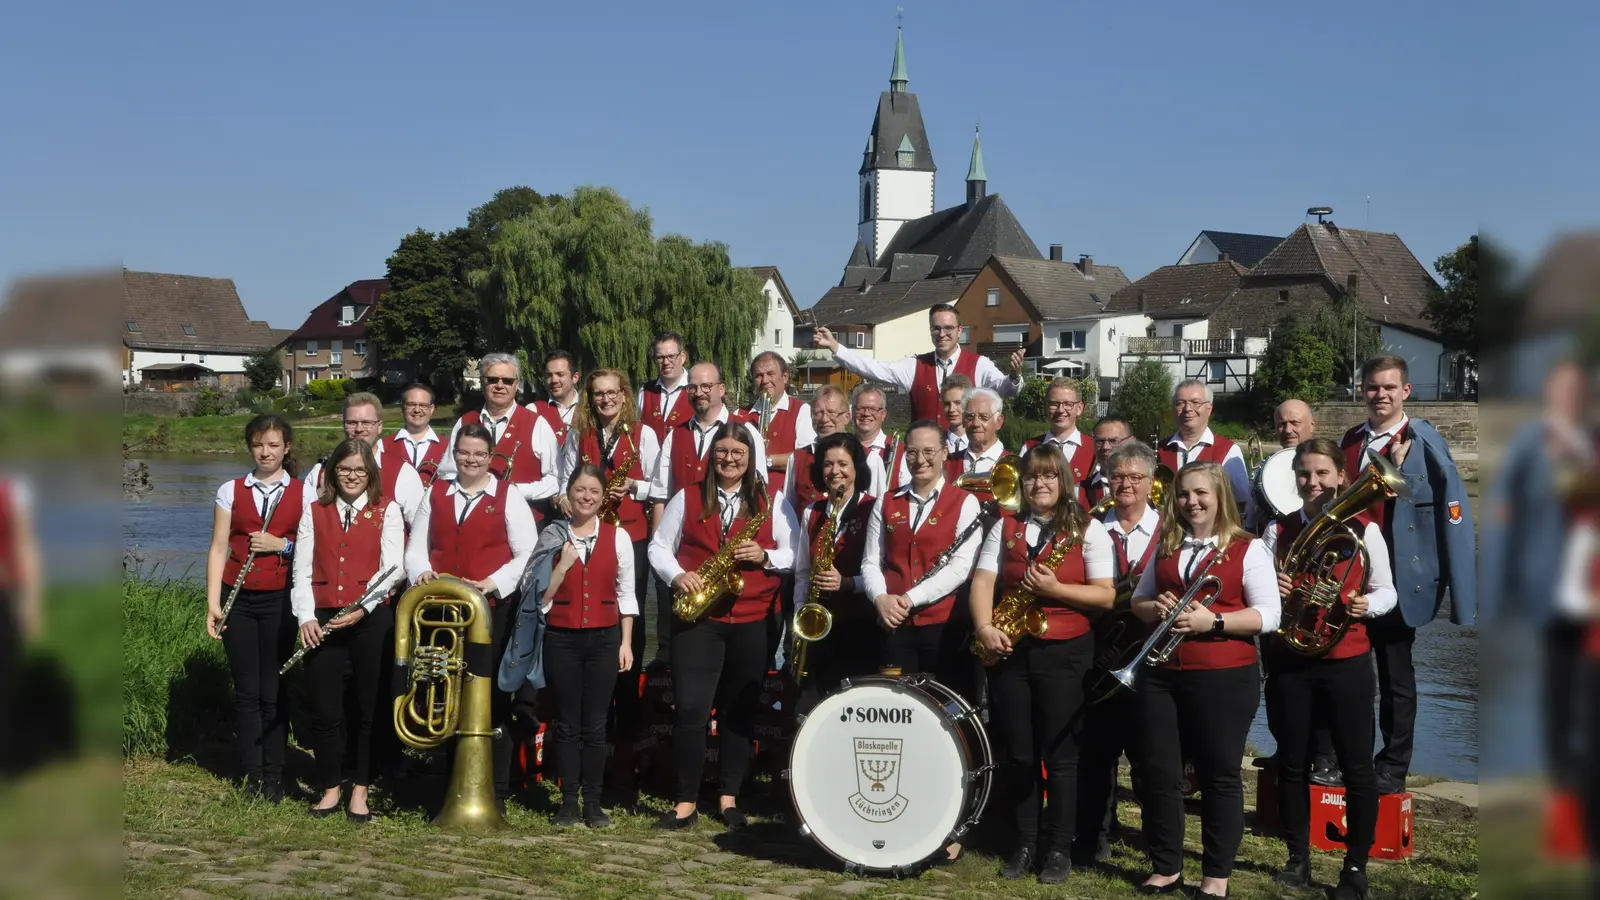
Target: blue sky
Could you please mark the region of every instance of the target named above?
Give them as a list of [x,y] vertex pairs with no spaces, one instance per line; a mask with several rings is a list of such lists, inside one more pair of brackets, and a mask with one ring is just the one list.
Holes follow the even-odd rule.
[[[657,230],[728,242],[736,265],[777,264],[804,307],[836,281],[853,242],[859,156],[892,61],[896,2],[516,3],[34,4],[8,11],[0,46],[0,279],[59,267],[120,262],[132,268],[234,278],[251,315],[288,328],[350,280],[383,275],[385,257],[408,230],[452,228],[498,188],[522,183],[552,193],[583,184],[608,184],[653,213]],[[1589,39],[1600,14],[1552,2],[1496,11],[1484,3],[1389,3],[1322,4],[906,3],[905,33],[911,89],[919,95],[938,167],[939,206],[961,202],[973,123],[981,118],[990,191],[1001,193],[1041,248],[1053,242],[1140,276],[1174,261],[1201,228],[1288,234],[1312,205],[1331,205],[1340,224],[1398,232],[1426,264],[1482,227],[1527,258],[1563,229],[1597,223]]]

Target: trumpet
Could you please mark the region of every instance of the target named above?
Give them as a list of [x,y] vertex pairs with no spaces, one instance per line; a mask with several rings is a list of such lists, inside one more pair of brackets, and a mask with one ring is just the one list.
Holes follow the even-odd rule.
[[1129,689],[1134,687],[1138,670],[1143,665],[1159,666],[1168,661],[1188,635],[1171,633],[1177,622],[1191,604],[1198,602],[1204,608],[1209,608],[1220,594],[1222,587],[1221,579],[1209,573],[1223,554],[1219,551],[1213,553],[1202,570],[1165,618],[1146,639],[1132,659],[1122,668],[1110,673],[1110,677]]

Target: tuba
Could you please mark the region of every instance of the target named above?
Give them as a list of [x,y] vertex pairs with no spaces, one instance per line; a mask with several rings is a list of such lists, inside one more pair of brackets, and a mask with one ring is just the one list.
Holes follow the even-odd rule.
[[743,589],[743,577],[737,570],[738,563],[733,559],[733,548],[755,536],[759,528],[771,514],[772,504],[770,497],[765,506],[734,535],[725,541],[720,549],[700,565],[696,571],[704,585],[699,592],[690,593],[680,589],[673,594],[673,611],[683,622],[694,623],[704,619],[717,599],[727,594],[738,595]]
[[1018,512],[1022,506],[1022,458],[1016,453],[1005,453],[988,473],[980,474],[963,474],[956,479],[955,485],[970,492],[987,493],[993,496],[995,505],[1006,512]]
[[1327,652],[1343,635],[1352,623],[1345,598],[1349,592],[1359,590],[1364,586],[1346,584],[1350,568],[1340,575],[1338,566],[1359,556],[1365,569],[1369,554],[1358,532],[1347,523],[1377,502],[1410,496],[1410,489],[1396,467],[1384,457],[1373,455],[1358,480],[1330,501],[1291,544],[1279,568],[1292,579],[1293,586],[1282,602],[1282,621],[1277,633],[1286,647],[1300,654],[1315,657]]
[[496,803],[493,779],[492,742],[498,732],[492,727],[490,707],[498,663],[492,651],[491,612],[487,599],[478,590],[452,576],[442,576],[433,581],[410,588],[397,603],[395,627],[395,677],[405,685],[393,702],[395,734],[405,743],[417,749],[434,749],[453,736],[457,738],[454,764],[443,807],[432,823],[442,829],[480,834],[498,831],[507,825]]

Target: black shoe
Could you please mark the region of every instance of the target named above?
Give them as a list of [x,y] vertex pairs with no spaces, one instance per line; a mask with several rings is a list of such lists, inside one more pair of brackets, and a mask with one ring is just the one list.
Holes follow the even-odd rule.
[[1194,895],[1197,898],[1221,898],[1224,900],[1229,897],[1228,889],[1225,889],[1224,893],[1220,894],[1215,894],[1198,889]]
[[250,776],[245,776],[240,783],[240,791],[243,796],[249,799],[256,799],[264,797],[265,791],[263,782],[258,778]]
[[1368,900],[1368,880],[1364,870],[1354,866],[1347,866],[1341,871],[1338,883],[1333,894],[1334,900]]
[[1330,787],[1342,787],[1344,783],[1341,772],[1336,762],[1329,760],[1318,760],[1313,765],[1309,777],[1310,783]]
[[552,823],[557,827],[562,828],[573,827],[581,823],[582,819],[579,812],[579,805],[576,797],[564,799]]
[[1007,859],[1001,870],[1001,878],[1010,880],[1019,879],[1033,872],[1034,854],[1032,848],[1022,847],[1015,850]]
[[1396,794],[1405,792],[1406,773],[1397,774],[1380,771],[1376,777],[1377,790],[1380,795]]
[[267,780],[262,787],[260,795],[268,802],[274,805],[280,804],[284,798],[284,789],[281,780]]
[[686,829],[692,826],[698,818],[698,811],[692,812],[687,817],[678,818],[674,810],[669,810],[653,824],[653,828],[667,830],[677,830]]
[[320,819],[329,817],[334,815],[340,811],[341,806],[337,804],[335,806],[326,808],[311,807],[308,811],[311,817]]
[[1046,854],[1038,879],[1041,884],[1064,884],[1072,872],[1072,864],[1067,854],[1060,851],[1053,850]]
[[584,804],[583,815],[583,820],[586,826],[592,829],[602,829],[611,827],[612,823],[608,816],[601,807],[598,801],[589,801]]
[[720,816],[730,831],[743,831],[748,825],[748,817],[735,806],[729,806],[720,811]]
[[1136,889],[1136,894],[1145,896],[1178,894],[1183,892],[1185,887],[1183,879],[1181,876],[1174,881],[1164,886],[1158,886],[1146,884],[1140,884]]
[[1291,851],[1286,865],[1273,878],[1278,884],[1293,888],[1307,888],[1311,886],[1310,862],[1307,852]]
[[363,813],[354,813],[346,808],[346,817],[349,821],[357,823],[365,823],[370,822],[373,816],[371,812]]

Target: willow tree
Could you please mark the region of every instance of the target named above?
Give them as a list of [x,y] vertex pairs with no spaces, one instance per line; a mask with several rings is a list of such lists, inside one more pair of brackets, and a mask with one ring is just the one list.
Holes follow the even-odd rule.
[[637,382],[651,372],[650,339],[657,331],[671,329],[683,334],[692,357],[713,359],[736,372],[747,364],[750,348],[765,319],[766,301],[754,276],[732,267],[724,244],[695,242],[678,234],[655,239],[648,211],[634,208],[611,188],[584,187],[503,225],[490,246],[487,266],[472,275],[486,324],[497,337],[537,359],[560,347],[575,353],[585,370],[598,366],[621,368]]

